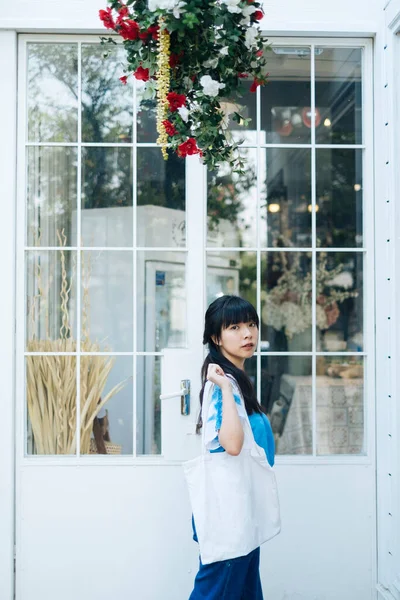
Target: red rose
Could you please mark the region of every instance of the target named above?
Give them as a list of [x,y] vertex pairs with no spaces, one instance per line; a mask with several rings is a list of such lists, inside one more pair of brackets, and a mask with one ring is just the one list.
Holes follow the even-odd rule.
[[263,17],[264,15],[262,11],[258,10],[254,12],[252,16],[255,21],[260,21]]
[[147,31],[148,31],[149,35],[151,35],[154,40],[157,40],[159,36],[159,25],[154,25],[150,27],[149,27]]
[[148,33],[147,30],[139,33],[139,38],[142,40],[146,41],[148,37]]
[[135,21],[131,20],[124,21],[120,21],[118,33],[126,40],[134,40],[138,39],[139,35],[139,25]]
[[125,17],[128,16],[129,12],[128,7],[125,5],[121,5],[121,8],[118,9],[118,12],[121,17]]
[[110,7],[105,10],[100,10],[99,13],[99,17],[105,27],[109,29],[114,29],[115,27],[115,23],[112,16],[112,10]]
[[248,78],[249,75],[246,73],[238,73],[238,77],[242,79],[247,78]]
[[256,56],[259,57],[263,56],[263,50],[259,50],[258,52],[257,50]]
[[149,80],[149,70],[148,68],[144,68],[141,66],[140,65],[134,73],[134,77],[138,80],[147,81]]
[[197,147],[196,140],[193,138],[188,138],[186,142],[183,143],[178,146],[178,155],[182,157],[183,158],[189,155],[199,154],[202,155],[202,154],[201,150]]
[[186,96],[182,94],[178,94],[175,92],[172,92],[168,93],[167,98],[171,112],[175,112],[176,111],[181,107],[185,105],[186,101]]
[[172,137],[173,136],[177,133],[177,131],[173,124],[168,120],[166,120],[162,121],[163,124],[167,134]]
[[256,78],[254,78],[254,80],[250,88],[250,92],[256,92],[258,86],[262,85],[263,84],[262,80],[260,80]]
[[126,85],[127,83],[127,78],[129,77],[125,76],[120,77],[119,79],[123,85]]

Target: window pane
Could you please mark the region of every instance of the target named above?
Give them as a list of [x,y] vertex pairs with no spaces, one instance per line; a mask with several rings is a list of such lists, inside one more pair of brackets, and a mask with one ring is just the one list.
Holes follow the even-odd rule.
[[246,143],[255,142],[257,126],[257,116],[256,105],[257,93],[249,91],[253,82],[246,79],[241,79],[241,88],[229,98],[223,98],[220,103],[221,107],[225,114],[225,125],[230,131],[235,132],[235,141],[239,142],[242,139]]
[[161,389],[161,364],[160,357],[152,356],[139,356],[137,359],[137,428],[136,449],[138,455],[145,454],[160,454],[162,449],[161,442],[161,403],[160,399]]
[[291,47],[272,46],[272,51],[267,54],[269,77],[269,84],[261,88],[261,143],[297,144],[311,142],[311,88],[310,79],[311,73],[310,48],[305,46]]
[[[81,454],[105,454],[110,455],[133,454],[133,356],[96,356],[81,356],[81,395],[80,399],[81,407]],[[106,402],[99,412],[99,405],[106,400]]]
[[158,137],[156,120],[157,104],[156,100],[145,98],[143,94],[144,82],[138,81],[136,83],[137,97],[137,112],[136,116],[137,136],[137,143],[155,143]]
[[324,247],[361,247],[363,243],[363,191],[362,150],[340,149],[323,149],[316,151],[317,176],[317,245]]
[[32,352],[66,352],[75,351],[76,325],[76,252],[63,250],[61,251],[30,251],[26,253],[26,350]]
[[[277,454],[312,454],[312,379],[311,375],[312,363],[311,357],[300,357],[296,356],[288,357],[266,356],[261,359],[262,392],[261,401],[268,413],[276,441],[276,448]],[[309,375],[297,375],[301,372]]]
[[264,160],[261,165],[265,170],[262,177],[266,188],[262,190],[261,205],[261,245],[266,246],[274,246],[293,247],[311,246],[311,151],[306,149],[284,148],[263,149]]
[[109,56],[104,60],[104,48],[99,44],[82,44],[82,142],[132,142],[133,104],[132,77],[128,78],[127,84],[123,85],[119,79],[123,74],[122,67],[125,61],[125,51],[122,45],[118,44],[111,47]]
[[139,247],[181,247],[186,245],[186,226],[185,175],[185,161],[174,154],[169,152],[168,160],[164,160],[160,148],[137,148],[137,235]]
[[207,305],[224,294],[230,294],[239,295],[247,300],[256,306],[257,302],[257,264],[256,253],[252,252],[246,252],[226,251],[222,252],[208,252],[207,257]]
[[28,125],[28,140],[32,142],[75,142],[77,138],[78,108],[77,104],[78,96],[78,44],[46,43],[30,43],[27,45],[28,61],[27,85]]
[[308,352],[312,350],[312,338],[311,334],[312,318],[311,302],[312,298],[311,257],[310,253],[290,252],[281,252],[261,253],[261,338],[263,342],[263,347],[267,347],[270,351]]
[[77,202],[77,153],[75,148],[49,147],[29,147],[27,151],[27,182],[27,242],[29,246],[61,246],[59,235],[64,239],[67,246],[76,246],[76,226],[75,222]]
[[221,165],[218,172],[208,172],[208,193],[207,204],[208,226],[208,246],[229,247],[255,246],[257,242],[257,149],[242,148],[240,154],[245,164],[243,176],[232,172],[228,164]]
[[81,312],[81,351],[122,352],[133,352],[133,253],[129,251],[86,251],[81,253],[81,270],[82,274],[81,297],[82,301]]
[[181,348],[187,346],[186,284],[185,254],[169,252],[163,253],[149,253],[139,252],[137,268],[137,320],[138,324],[137,333],[138,351],[161,351],[165,348]]
[[338,357],[318,357],[317,362],[317,455],[346,454],[359,454],[364,452],[364,409],[363,404],[364,382],[364,373],[363,358],[351,358]]
[[131,148],[120,148],[116,147],[108,148],[99,148],[91,147],[82,150],[82,244],[86,246],[131,247],[133,243],[133,219],[132,215],[133,195],[133,183],[132,152]]
[[343,144],[362,143],[362,50],[358,48],[316,48],[315,73],[316,80],[315,87],[317,117],[316,122],[316,143]]
[[[27,430],[28,454],[48,455],[71,454],[76,454],[76,358],[72,356],[45,356],[26,356],[26,392],[28,421]],[[37,349],[33,346],[33,351],[42,351],[42,346],[38,345]],[[53,351],[49,345],[45,351]]]
[[332,252],[326,253],[320,252],[317,256],[317,344],[322,350],[335,352],[350,351],[362,351],[364,346],[363,341],[363,253],[340,253]]

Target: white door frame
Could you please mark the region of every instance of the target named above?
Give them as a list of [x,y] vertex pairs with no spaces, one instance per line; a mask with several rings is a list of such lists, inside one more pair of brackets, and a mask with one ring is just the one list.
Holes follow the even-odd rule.
[[[371,451],[368,457],[363,460],[358,457],[353,460],[347,457],[341,458],[335,458],[318,459],[318,463],[322,464],[326,463],[338,465],[345,463],[346,464],[356,463],[358,464],[363,463],[367,466],[374,458],[373,439],[371,430],[368,437],[371,441],[368,449]],[[202,323],[196,321],[193,323],[189,323],[188,331],[189,339],[201,339],[202,330]],[[310,461],[305,458],[283,458],[278,461],[282,464],[294,464],[298,463],[307,464],[314,464],[315,460]],[[190,307],[193,300],[199,301],[199,288],[195,285],[188,287],[188,303]],[[195,228],[193,228],[193,232],[189,232],[189,239],[191,239],[193,243],[200,244],[204,248],[204,241],[201,236],[196,233]],[[40,465],[57,465],[60,460],[49,457],[43,459],[45,460],[40,459]],[[369,193],[372,194],[372,186],[368,184],[372,182],[372,174],[365,170],[364,173],[365,177],[369,176],[370,180],[366,179],[366,185],[370,188]],[[373,407],[368,409],[368,416],[369,428],[373,422]],[[21,450],[24,438],[20,424],[18,428],[20,435],[19,441],[20,443],[19,449]],[[24,467],[25,468],[29,469],[27,462],[23,455],[19,454],[19,459]],[[365,213],[365,217],[369,219],[369,223],[373,225],[373,219],[372,210],[368,213]],[[342,40],[342,46],[350,46],[354,44],[354,40]],[[75,464],[75,459],[61,459],[66,464]],[[203,263],[201,271],[203,276],[206,267],[205,262],[205,258],[203,255]],[[188,222],[195,224],[196,222],[193,218],[188,216]],[[368,288],[368,292],[373,292],[373,285]],[[158,459],[153,460],[156,464],[160,464],[160,460]],[[371,235],[373,235],[373,226],[369,230]],[[205,210],[205,207],[200,207],[196,210]],[[338,40],[333,40],[333,44],[337,45]],[[372,352],[371,344],[367,351]],[[190,253],[189,251],[188,260],[190,263]],[[327,44],[326,38],[322,43]],[[198,278],[204,280],[204,276]],[[100,460],[98,464],[104,464]],[[200,195],[196,194],[198,200]],[[373,388],[370,393],[373,395]],[[373,333],[370,332],[372,337],[373,340]],[[368,407],[372,406],[368,402]],[[320,41],[315,40],[317,44]],[[11,170],[12,174],[14,171],[12,168]],[[96,463],[91,461],[92,465]],[[164,390],[167,392],[170,390]]]
[[12,600],[14,592],[14,569],[13,565],[14,545],[14,498],[15,494],[14,479],[14,403],[15,394],[14,379],[15,361],[14,332],[15,316],[15,266],[16,160],[17,60],[17,36],[15,31],[0,31],[0,61],[2,76],[2,87],[1,102],[3,119],[0,131],[0,179],[2,183],[2,194],[0,228],[0,253],[2,257],[2,293],[0,297],[0,324],[1,338],[0,353],[2,400],[2,429],[0,437],[0,597],[5,600]]

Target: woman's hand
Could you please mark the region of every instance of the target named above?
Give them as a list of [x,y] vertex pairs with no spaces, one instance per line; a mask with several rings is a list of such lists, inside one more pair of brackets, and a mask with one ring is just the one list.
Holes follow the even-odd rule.
[[226,376],[222,368],[217,364],[211,363],[208,367],[207,375],[207,379],[213,383],[217,385],[223,389],[225,386],[230,385],[229,379]]

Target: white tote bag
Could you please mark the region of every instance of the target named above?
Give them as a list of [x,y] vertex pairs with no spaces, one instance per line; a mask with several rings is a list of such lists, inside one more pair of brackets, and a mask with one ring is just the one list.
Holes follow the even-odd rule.
[[[243,423],[245,439],[241,453],[237,456],[230,455],[226,452],[209,453],[205,445],[205,428],[210,400],[214,386],[209,382],[205,386],[202,411],[203,424],[202,445],[202,455],[183,464],[199,543],[202,564],[207,564],[246,555],[280,532],[280,512],[275,472],[266,459],[264,450],[256,444],[247,414]],[[239,388],[235,386],[235,390],[245,404]]]

